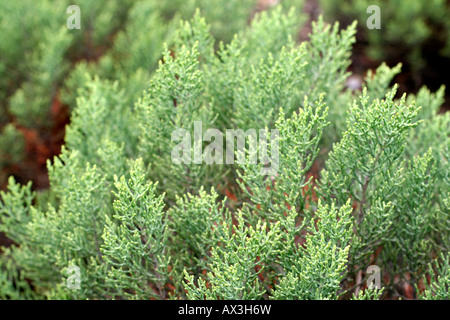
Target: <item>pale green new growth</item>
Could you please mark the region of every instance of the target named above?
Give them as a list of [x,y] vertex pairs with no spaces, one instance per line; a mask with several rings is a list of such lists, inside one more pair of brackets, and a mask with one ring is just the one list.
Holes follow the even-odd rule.
[[347,266],[348,255],[352,236],[352,232],[351,228],[352,224],[351,207],[348,203],[338,210],[333,205],[330,207],[319,203],[314,219],[310,224],[310,229],[311,233],[307,235],[306,240],[305,247],[300,247],[296,256],[292,257],[290,263],[291,269],[275,288],[273,298],[276,299],[299,299],[303,300],[308,299],[337,299],[340,287],[340,283],[344,277]]
[[271,260],[271,256],[277,254],[277,243],[280,239],[281,234],[278,230],[278,225],[273,226],[273,230],[267,231],[267,227],[265,223],[258,223],[256,227],[246,227],[244,221],[242,214],[238,213],[237,219],[239,223],[230,230],[229,224],[221,222],[218,226],[218,233],[220,245],[212,248],[210,272],[207,274],[208,288],[204,279],[198,279],[198,288],[195,284],[194,277],[186,273],[187,289],[187,299],[220,299],[245,300],[260,299],[265,292],[263,287],[259,280],[258,276],[264,269],[266,263]]
[[168,255],[168,228],[164,215],[164,207],[163,196],[155,196],[156,184],[146,183],[142,160],[137,160],[130,173],[130,180],[127,182],[124,176],[116,180],[115,186],[117,190],[115,193],[114,208],[115,213],[111,219],[107,219],[103,235],[104,243],[101,248],[102,258],[110,266],[107,282],[118,291],[118,294],[130,295],[133,299],[156,298],[164,299],[166,294],[164,287],[169,275],[168,266],[170,259]]
[[354,294],[351,300],[379,300],[383,293],[384,289],[385,288],[378,289],[372,286],[374,285],[372,283],[369,287],[359,292],[357,296]]
[[426,288],[421,297],[426,300],[450,300],[450,293],[449,289],[450,285],[450,259],[448,253],[447,254],[443,254],[439,257],[438,262],[429,265],[429,270],[431,274],[431,283],[428,283],[426,278],[423,279],[426,284]]
[[[398,286],[403,280],[412,286],[414,298],[448,299],[448,252],[450,248],[449,135],[450,115],[437,113],[444,98],[444,86],[435,93],[424,87],[415,95],[397,96],[398,85],[390,86],[401,65],[390,68],[384,63],[365,77],[362,90],[347,90],[346,83],[356,31],[356,22],[341,30],[338,24],[327,25],[321,17],[313,23],[309,41],[298,44],[296,34],[304,18],[299,13],[301,0],[290,0],[253,15],[254,0],[213,2],[204,0],[125,1],[123,6],[107,1],[82,1],[84,34],[60,29],[58,19],[43,19],[61,6],[44,1],[42,6],[0,1],[0,22],[9,35],[0,35],[0,53],[8,59],[0,61],[0,115],[14,115],[18,121],[5,126],[0,136],[0,166],[9,166],[21,160],[25,146],[21,125],[45,129],[50,104],[59,99],[54,92],[70,69],[66,55],[73,48],[73,61],[81,54],[76,48],[83,47],[90,58],[74,65],[59,94],[72,112],[61,153],[47,162],[50,189],[33,191],[31,183],[22,186],[11,176],[7,190],[0,192],[0,229],[13,243],[0,249],[0,299],[379,299],[399,296]],[[382,289],[364,288],[369,265],[377,265],[382,273]],[[236,142],[232,148],[225,136],[227,129],[258,133],[256,139],[248,134],[241,149]],[[43,36],[19,19],[20,10],[28,14],[33,8],[32,22],[53,31]],[[29,46],[20,40],[19,23],[30,36]],[[224,134],[205,139],[208,128]],[[4,11],[20,20],[8,25]],[[195,136],[194,129],[201,122],[201,137]],[[211,144],[224,146],[224,150],[212,149]],[[18,72],[8,75],[15,64]],[[291,11],[286,4],[297,3]],[[1,126],[12,121],[0,119]],[[31,49],[30,58],[22,54]],[[31,70],[29,79],[22,76]]]

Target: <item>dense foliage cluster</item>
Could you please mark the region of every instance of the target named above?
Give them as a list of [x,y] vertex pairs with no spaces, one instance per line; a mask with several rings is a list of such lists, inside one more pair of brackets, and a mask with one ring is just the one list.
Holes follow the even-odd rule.
[[[395,296],[403,283],[409,283],[416,299],[449,299],[450,199],[449,177],[450,113],[437,113],[443,101],[444,88],[434,93],[424,87],[416,94],[397,95],[398,88],[390,83],[402,66],[391,68],[384,64],[365,78],[362,90],[352,91],[345,87],[356,30],[356,22],[343,29],[319,19],[313,23],[309,40],[298,44],[295,37],[305,19],[299,13],[300,4],[290,0],[256,14],[247,26],[255,1],[221,1],[222,7],[203,0],[180,1],[176,11],[164,2],[147,0],[134,2],[78,1],[87,33],[65,29],[65,20],[53,10],[65,10],[65,1],[21,4],[9,1],[0,2],[8,17],[29,7],[33,17],[44,21],[48,32],[35,32],[28,21],[31,51],[21,47],[24,28],[11,29],[8,43],[0,41],[0,53],[7,58],[0,62],[1,119],[15,119],[0,134],[0,164],[17,160],[21,151],[18,127],[48,128],[48,106],[58,93],[72,110],[62,153],[47,162],[51,189],[39,192],[9,177],[7,190],[0,192],[0,231],[15,243],[0,255],[0,298],[21,299],[374,299]],[[171,154],[177,142],[172,133],[182,128],[195,137],[186,154],[194,155],[199,142],[206,156],[210,140],[197,141],[194,132],[196,122],[201,120],[203,133],[209,128],[265,131],[279,146],[253,150],[249,139],[242,155],[235,145],[235,157],[247,160],[231,164],[174,162]],[[268,163],[250,161],[256,151],[278,156],[277,171],[269,175],[260,174]],[[63,69],[69,55],[77,56],[79,47],[90,49],[94,58]],[[366,286],[369,265],[380,266],[382,289]],[[0,25],[7,25],[6,15],[0,15]],[[129,17],[124,24],[121,15]],[[230,21],[217,18],[227,16]]]

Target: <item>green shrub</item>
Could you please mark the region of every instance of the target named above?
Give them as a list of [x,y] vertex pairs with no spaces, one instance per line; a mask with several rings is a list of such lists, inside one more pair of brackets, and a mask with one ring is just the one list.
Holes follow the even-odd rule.
[[[3,1],[0,5],[0,54],[2,58],[0,62],[0,129],[9,122],[13,122],[20,126],[36,130],[41,135],[47,137],[49,132],[55,127],[53,106],[62,103],[70,110],[75,109],[77,95],[86,88],[86,80],[96,74],[105,79],[120,81],[121,87],[128,93],[125,97],[127,104],[132,105],[148,86],[152,73],[157,69],[164,43],[171,47],[173,43],[174,33],[182,18],[189,19],[198,8],[203,13],[207,21],[213,24],[212,31],[218,40],[228,42],[235,33],[246,25],[251,18],[256,0],[242,1],[223,1],[212,4],[208,1],[169,1],[149,0],[116,2],[107,0],[95,1],[84,0],[55,2],[46,0],[41,2],[29,1],[10,3]],[[69,5],[76,5],[80,8],[81,28],[69,30],[65,24],[70,14],[66,12]],[[0,185],[4,183],[4,178],[0,178]],[[0,165],[0,171],[4,168]]]
[[[432,94],[426,87],[417,94],[394,99],[398,88],[388,84],[399,69],[382,65],[365,79],[363,91],[344,90],[357,24],[340,31],[338,24],[328,26],[321,18],[313,25],[310,41],[298,44],[292,38],[302,18],[280,6],[256,15],[249,26],[216,49],[211,29],[199,12],[187,22],[180,23],[165,47],[157,39],[145,44],[132,22],[119,33],[111,51],[96,65],[81,64],[70,79],[78,88],[62,154],[48,162],[50,190],[35,195],[30,184],[23,187],[10,178],[7,192],[0,193],[0,229],[15,242],[0,257],[0,297],[14,299],[254,299],[375,299],[394,296],[400,280],[406,279],[415,290],[415,298],[448,299],[447,256],[449,245],[448,114],[437,115],[444,89]],[[202,136],[212,127],[225,133],[226,129],[259,130],[260,141],[255,148],[251,135],[241,150],[236,144],[227,154],[212,151],[207,138],[195,136],[196,121],[202,121]],[[383,289],[365,288],[366,269],[375,263],[383,272]],[[430,273],[429,264],[437,265],[435,279],[420,293],[419,282]],[[190,162],[200,148],[206,159],[216,159],[212,164]],[[172,155],[183,137],[183,159],[177,162]],[[137,17],[149,7],[140,2],[131,12]],[[221,135],[212,136],[209,142],[226,143]],[[129,56],[119,66],[114,53]],[[149,24],[166,25],[158,19],[150,17]],[[221,164],[231,154],[235,163]],[[260,142],[262,136],[271,141],[270,147]],[[255,164],[249,160],[266,152]],[[149,50],[148,60],[141,50]]]

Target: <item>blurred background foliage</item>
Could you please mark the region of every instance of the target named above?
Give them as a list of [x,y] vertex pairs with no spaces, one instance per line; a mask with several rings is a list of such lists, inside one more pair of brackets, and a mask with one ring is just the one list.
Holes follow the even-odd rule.
[[[327,21],[338,20],[344,26],[355,20],[359,22],[358,26],[357,43],[354,49],[354,54],[359,56],[356,62],[358,71],[363,72],[384,61],[391,67],[401,62],[403,64],[402,72],[394,80],[400,83],[402,91],[412,91],[417,92],[421,86],[426,85],[434,92],[443,84],[449,87],[450,82],[444,71],[450,69],[450,12],[450,0],[417,0],[413,1],[401,0],[318,0],[319,6]],[[373,13],[367,13],[367,8],[372,5],[380,7],[381,19],[381,29],[367,29],[366,20]],[[449,102],[447,98],[447,110]]]
[[[270,8],[274,1],[243,0],[211,1],[205,0],[173,0],[169,1],[153,0],[131,1],[88,0],[62,1],[43,0],[37,1],[17,1],[0,0],[0,189],[4,189],[8,175],[13,175],[20,182],[33,181],[34,188],[43,189],[48,188],[48,179],[46,171],[46,160],[59,153],[64,142],[64,132],[80,90],[86,90],[86,72],[98,75],[102,78],[118,80],[127,92],[128,103],[132,104],[148,86],[149,80],[162,56],[163,46],[166,42],[170,48],[180,21],[190,19],[197,9],[211,26],[211,33],[217,41],[216,49],[220,42],[229,43],[233,36],[247,26],[256,12]],[[81,29],[67,29],[66,22],[71,13],[66,12],[69,5],[78,5],[81,9]],[[295,6],[300,14],[304,0],[286,0],[286,4]]]
[[[86,90],[86,72],[111,80],[118,80],[127,92],[127,103],[132,104],[146,87],[160,60],[164,42],[170,48],[180,21],[191,18],[198,8],[211,28],[216,50],[220,42],[227,43],[249,23],[257,11],[268,10],[281,0],[230,0],[226,1],[188,0],[94,1],[84,0],[70,1],[32,0],[16,1],[0,0],[0,112],[0,188],[4,189],[7,176],[12,175],[20,182],[32,181],[35,188],[48,188],[45,160],[59,153],[64,140],[64,131],[80,90]],[[399,92],[417,92],[425,84],[433,93],[443,84],[449,86],[449,78],[442,72],[450,68],[450,4],[445,0],[388,1],[350,0],[282,0],[286,7],[295,6],[295,15],[303,17],[298,33],[298,40],[304,40],[311,29],[311,22],[323,13],[327,22],[339,21],[344,28],[354,20],[358,21],[357,41],[353,48],[351,71],[363,79],[368,70],[375,69],[383,60],[391,68],[402,62],[401,70],[392,80],[400,85]],[[369,30],[366,26],[369,5],[378,5],[381,10],[381,29]],[[66,21],[70,14],[66,12],[67,7],[74,4],[81,8],[81,30],[67,28]],[[444,95],[444,110],[448,109],[449,99]],[[356,87],[363,81],[357,80]]]

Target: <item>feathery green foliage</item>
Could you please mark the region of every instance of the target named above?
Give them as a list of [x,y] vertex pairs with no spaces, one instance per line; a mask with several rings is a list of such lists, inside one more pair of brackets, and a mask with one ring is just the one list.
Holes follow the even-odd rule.
[[166,256],[168,248],[168,228],[164,218],[164,207],[163,196],[155,196],[156,185],[145,183],[145,175],[142,160],[136,162],[130,173],[130,180],[127,182],[124,176],[116,180],[115,186],[117,190],[113,217],[114,221],[107,219],[103,235],[104,243],[101,248],[103,258],[110,267],[107,282],[111,283],[111,287],[119,291],[120,296],[131,294],[132,298],[138,299],[151,298],[165,298],[164,286],[169,276],[168,267],[171,258]]
[[[19,122],[6,126],[0,138],[2,166],[21,159],[24,147],[20,139],[20,125],[42,129],[56,87],[72,111],[61,154],[48,161],[50,188],[44,192],[33,190],[31,183],[22,186],[11,176],[7,190],[0,192],[0,229],[13,243],[0,254],[0,299],[267,299],[377,299],[395,294],[398,281],[408,281],[415,290],[415,298],[448,299],[449,206],[450,202],[448,171],[449,113],[437,114],[444,96],[444,87],[434,93],[425,87],[415,95],[396,96],[398,87],[390,84],[402,65],[390,68],[385,63],[365,77],[362,91],[345,89],[357,24],[341,29],[338,24],[328,25],[321,18],[313,24],[309,41],[298,44],[295,37],[302,20],[297,1],[288,1],[255,15],[247,27],[254,1],[246,1],[238,8],[236,0],[217,7],[206,1],[165,2],[144,0],[120,6],[110,3],[97,15],[103,3],[79,5],[95,13],[83,17],[91,55],[103,51],[101,58],[70,64],[66,58],[71,47],[86,40],[81,34],[48,25],[48,43],[33,33],[33,56],[22,71],[34,70],[31,77],[13,89],[2,79],[2,97]],[[384,275],[382,288],[364,287],[363,280],[369,265],[378,265]],[[7,61],[0,64],[0,73],[11,64],[15,53],[26,49],[9,46],[0,42],[0,50],[8,50]],[[245,138],[241,146],[223,137],[230,130]],[[233,19],[228,31],[227,20],[216,19],[226,10]],[[421,280],[432,275],[423,293],[418,289]],[[19,5],[9,4],[8,12],[18,12]],[[297,6],[290,10],[286,4],[295,2]],[[52,12],[47,2],[42,10]]]

